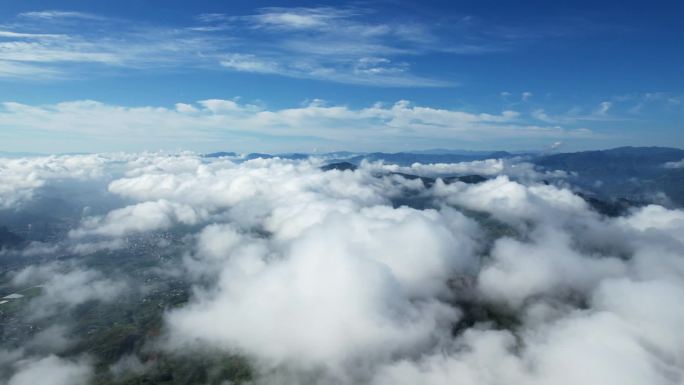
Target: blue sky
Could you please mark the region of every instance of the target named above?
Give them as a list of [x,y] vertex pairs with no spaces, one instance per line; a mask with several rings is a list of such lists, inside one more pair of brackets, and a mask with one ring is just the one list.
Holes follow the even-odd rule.
[[624,2],[474,1],[283,2],[273,1],[128,1],[104,2],[23,0],[0,3],[0,151],[64,152],[160,150],[306,152],[343,150],[390,151],[432,148],[539,150],[552,147],[570,151],[626,145],[662,145],[684,147],[684,36],[683,1]]

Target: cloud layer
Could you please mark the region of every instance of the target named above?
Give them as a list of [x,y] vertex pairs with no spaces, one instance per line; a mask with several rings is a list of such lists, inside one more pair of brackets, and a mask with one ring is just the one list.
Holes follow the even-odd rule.
[[[236,354],[246,357],[256,372],[256,383],[443,384],[459,381],[468,384],[576,384],[680,384],[684,376],[684,341],[679,332],[684,315],[679,303],[684,291],[684,211],[655,205],[635,207],[624,217],[610,218],[600,215],[561,181],[555,183],[526,164],[500,160],[444,165],[413,165],[409,167],[364,163],[356,171],[321,171],[321,160],[243,159],[209,159],[190,154],[123,154],[26,159],[5,164],[5,170],[38,172],[40,183],[4,192],[5,209],[23,210],[43,196],[38,193],[64,179],[95,178],[118,205],[101,213],[83,212],[69,233],[54,245],[63,253],[85,244],[92,248],[117,240],[121,249],[148,236],[174,230],[183,244],[179,257],[154,267],[155,272],[184,279],[193,289],[187,302],[164,312],[162,332],[149,343],[169,354]],[[50,317],[53,306],[72,307],[87,301],[107,302],[122,296],[134,283],[73,263],[34,265],[13,273],[15,286],[41,284],[44,291],[31,301],[34,316]],[[70,383],[85,382],[93,373],[88,359],[15,351],[10,367],[9,384],[29,383],[48,371]],[[428,187],[421,180],[402,177],[397,171],[428,176],[445,176],[481,173],[491,178],[476,184],[439,181]],[[132,367],[142,374],[152,365],[129,355],[111,368]],[[79,164],[78,171],[54,165]],[[232,108],[219,102],[211,108]],[[162,242],[154,246],[165,253]]]
[[[436,143],[444,140],[471,143],[494,137],[501,139],[548,141],[561,138],[591,138],[596,136],[588,129],[573,129],[530,123],[515,111],[507,110],[496,113],[477,113],[415,105],[406,100],[387,105],[380,103],[361,108],[329,104],[316,100],[300,107],[276,109],[231,100],[209,99],[192,104],[179,103],[173,108],[151,106],[145,107],[129,107],[86,100],[44,105],[30,105],[13,102],[2,103],[0,110],[0,126],[4,131],[0,136],[10,145],[15,142],[26,150],[54,152],[55,147],[69,151],[86,146],[94,150],[115,151],[132,147],[166,149],[216,149],[216,143],[231,143],[232,148],[240,151],[273,150],[310,151],[318,147],[333,150],[369,150],[377,147],[404,149],[407,143]],[[29,133],[40,133],[42,138],[50,138],[49,142],[38,139],[29,145],[23,138]],[[91,148],[95,142],[100,148]]]

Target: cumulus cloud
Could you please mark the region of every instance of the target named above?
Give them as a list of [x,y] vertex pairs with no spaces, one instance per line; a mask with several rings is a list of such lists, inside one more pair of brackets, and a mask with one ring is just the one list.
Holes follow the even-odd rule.
[[112,237],[120,237],[131,233],[151,231],[168,228],[174,224],[182,224],[193,225],[206,218],[208,214],[205,210],[196,210],[190,206],[171,202],[164,200],[160,200],[141,203],[112,211],[103,217],[90,217],[82,221],[81,227],[70,232],[70,236],[78,238],[90,235],[98,235]]
[[527,185],[511,180],[508,176],[502,175],[477,185],[468,185],[461,183],[452,184],[436,183],[434,192],[448,203],[479,211],[486,212],[497,218],[510,224],[523,226],[535,222],[550,223],[556,223],[563,218],[581,217],[592,215],[587,211],[588,205],[584,200],[569,190],[555,186],[536,182]]
[[483,176],[497,176],[502,175],[526,182],[531,182],[545,180],[562,179],[568,177],[568,173],[560,170],[538,170],[533,164],[526,162],[521,158],[513,158],[509,159],[490,159],[453,163],[439,163],[429,164],[415,163],[408,167],[403,167],[391,164],[369,164],[365,167],[376,168],[392,172],[397,172],[415,175],[431,177],[442,177],[458,175],[466,175],[471,174]]
[[380,371],[373,383],[380,384],[408,384],[418,382],[434,384],[447,384],[458,378],[463,384],[493,384],[511,381],[521,384],[571,384],[579,382],[587,384],[599,384],[607,382],[616,382],[630,384],[657,383],[661,384],[677,383],[677,379],[654,361],[646,346],[640,345],[620,318],[610,313],[597,313],[592,315],[574,315],[552,324],[544,325],[524,336],[524,344],[517,343],[515,336],[507,331],[481,330],[468,330],[447,354],[436,352],[421,359],[418,363],[403,361],[389,365]]
[[[162,230],[177,231],[178,256],[154,267],[154,271],[180,278],[193,288],[188,301],[164,311],[162,332],[153,345],[170,354],[236,354],[248,357],[259,383],[444,384],[460,381],[465,384],[605,384],[679,384],[684,376],[684,341],[679,330],[684,318],[679,302],[684,293],[684,210],[654,205],[631,208],[627,214],[613,219],[600,215],[563,183],[549,184],[544,180],[564,177],[563,173],[541,173],[522,161],[492,160],[451,164],[398,166],[365,162],[355,170],[321,170],[321,160],[202,158],[192,154],[145,154],[102,157],[91,168],[107,187],[108,199],[119,203],[102,214],[81,216],[59,250],[97,250],[96,242],[118,242],[131,235],[143,238]],[[14,273],[14,286],[42,285],[42,294],[29,301],[36,318],[49,317],[58,308],[67,309],[87,301],[112,301],[127,292],[127,281],[77,264],[64,263],[36,264]],[[7,350],[10,383],[27,383],[54,369],[70,383],[85,381],[91,373],[84,361],[53,357],[68,345],[66,329],[56,327],[37,334],[25,348],[44,346],[42,357]],[[113,377],[144,374],[151,366],[136,355],[124,355],[106,367]],[[476,173],[490,178],[477,184],[438,181],[428,186],[399,173],[436,177]],[[239,104],[208,101],[199,107],[228,113]],[[54,174],[75,179],[92,176],[67,169]],[[41,176],[48,183],[53,174]]]
[[503,302],[512,307],[519,307],[528,299],[541,295],[548,297],[556,295],[570,298],[575,294],[585,294],[595,288],[602,280],[612,277],[621,277],[627,269],[619,259],[600,255],[584,256],[572,247],[568,234],[548,228],[539,230],[532,235],[533,241],[523,242],[510,238],[502,238],[496,241],[491,254],[491,259],[479,273],[478,282],[480,292],[489,300]]
[[35,190],[43,186],[50,181],[67,179],[76,180],[92,179],[102,176],[103,168],[106,162],[104,157],[97,155],[77,155],[73,156],[58,156],[27,158],[0,158],[0,209],[6,209],[31,198]]
[[633,229],[643,234],[649,234],[656,237],[669,236],[684,242],[684,211],[680,210],[671,210],[658,205],[649,205],[633,211],[630,215],[617,219],[617,222],[624,227]]
[[[428,342],[440,328],[436,325],[457,319],[458,313],[435,298],[448,295],[446,283],[448,277],[467,271],[473,265],[472,240],[463,235],[454,236],[453,230],[458,229],[467,234],[470,223],[463,217],[455,213],[445,218],[434,212],[422,212],[406,208],[396,209],[381,206],[364,209],[358,214],[336,214],[270,253],[286,253],[269,257],[269,250],[235,251],[235,256],[227,261],[215,292],[199,296],[196,304],[168,315],[169,326],[177,339],[198,338],[208,343],[227,348],[234,347],[276,363],[298,361],[308,365],[331,365],[362,359],[366,355],[392,355]],[[212,240],[205,232],[200,240],[202,250],[212,247],[203,243]],[[216,323],[223,325],[218,330],[207,327]]]
[[443,163],[427,164],[415,163],[408,167],[402,167],[390,164],[382,165],[382,169],[394,172],[400,172],[425,176],[438,176],[460,174],[476,174],[488,176],[499,175],[504,172],[506,161],[502,159],[487,159],[468,162],[450,163]]

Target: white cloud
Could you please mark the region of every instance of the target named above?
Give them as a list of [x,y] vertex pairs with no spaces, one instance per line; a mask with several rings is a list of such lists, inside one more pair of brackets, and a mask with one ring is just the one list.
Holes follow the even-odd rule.
[[44,34],[26,33],[22,33],[7,31],[0,30],[0,37],[7,38],[15,38],[36,39],[40,39],[49,38],[56,39],[65,38],[66,36],[58,34]]
[[212,99],[204,100],[197,102],[202,106],[206,108],[209,111],[215,114],[222,114],[234,112],[239,112],[246,107],[239,105],[234,101],[230,100]]
[[78,155],[76,156],[57,156],[13,159],[7,158],[0,158],[0,209],[6,209],[14,206],[21,202],[31,198],[35,190],[43,186],[49,181],[68,179],[86,180],[101,177],[106,158],[96,155]]
[[[684,212],[654,205],[634,209],[622,218],[606,218],[591,210],[581,197],[564,187],[539,183],[535,171],[520,163],[519,171],[504,160],[445,165],[414,165],[405,168],[363,163],[356,171],[321,171],[320,161],[208,159],[186,154],[130,154],[37,158],[28,167],[51,169],[47,174],[81,176],[65,165],[95,164],[83,167],[84,176],[96,169],[112,195],[125,199],[104,215],[82,219],[79,231],[118,238],[134,231],[141,235],[180,223],[197,227],[176,227],[185,244],[175,266],[155,266],[156,272],[181,277],[194,287],[189,302],[164,314],[163,338],[154,344],[173,351],[243,354],[250,360],[257,383],[300,383],[310,380],[342,384],[450,384],[456,380],[466,384],[679,384],[684,370],[684,341],[680,332],[684,314],[680,304],[684,291]],[[34,317],[48,315],[90,300],[111,301],[124,294],[129,281],[79,266],[76,262],[31,266],[15,274],[13,285],[43,284],[43,293],[30,302]],[[76,383],[89,376],[88,366],[67,357],[25,357],[24,351],[2,351],[0,362],[17,384],[42,379],[33,377],[62,368],[54,378]],[[397,171],[440,175],[472,171],[498,176],[481,184],[437,183],[429,190],[420,183],[378,171]],[[63,329],[55,327],[32,341],[55,353],[66,346]],[[110,368],[113,374],[143,373],[148,367],[134,356],[125,356]],[[207,101],[187,114],[201,114],[211,107],[213,116],[233,115],[240,104]],[[317,108],[289,111],[284,116],[328,114],[344,116],[346,108],[327,109],[319,104]],[[396,205],[396,198],[427,200],[426,210]],[[417,113],[423,119],[444,117],[432,109]],[[29,161],[24,159],[10,165],[24,171]]]
[[[359,71],[357,62],[370,54],[416,54],[410,50],[398,48],[391,40],[398,38],[411,44],[402,28],[370,24],[354,20],[360,14],[355,11],[333,8],[265,8],[250,16],[205,15],[199,18],[201,25],[184,28],[173,28],[157,25],[136,25],[132,22],[88,13],[49,10],[23,13],[19,15],[11,30],[0,31],[5,41],[0,43],[0,55],[3,59],[0,69],[0,76],[8,78],[35,79],[38,74],[42,79],[80,77],[86,76],[105,65],[114,70],[141,70],[153,68],[224,68],[237,71],[288,76],[346,83],[391,86],[446,86],[451,82],[420,77],[408,72],[408,65],[396,66],[390,71]],[[241,31],[226,37],[224,26],[211,24],[230,20],[231,28]],[[312,39],[298,33],[318,29],[318,37]],[[73,71],[68,63],[79,63],[78,72]],[[82,28],[87,23],[97,23],[97,28]],[[234,52],[235,47],[241,47],[245,52]],[[278,44],[264,43],[272,40],[279,40]],[[341,35],[340,26],[349,33]],[[332,42],[335,48],[332,52],[328,48]]]
[[587,212],[588,206],[584,200],[566,189],[534,182],[529,186],[510,180],[508,176],[504,175],[476,185],[470,185],[456,183],[448,185],[437,183],[435,187],[435,194],[444,198],[446,202],[473,210],[481,211],[489,213],[493,216],[512,225],[526,227],[529,220],[544,223],[556,223],[560,220],[576,217],[580,218],[593,215]]
[[32,42],[0,42],[0,55],[6,60],[16,62],[32,63],[41,62],[51,63],[52,62],[86,62],[103,63],[113,65],[120,63],[121,58],[117,55],[113,53],[99,51],[93,46],[89,44],[76,43],[70,47],[63,46],[64,41],[57,41],[57,45],[51,37],[48,41]]
[[544,110],[545,109],[537,109],[531,112],[531,116],[536,119],[539,120],[549,123],[555,123],[557,120],[549,116]]
[[[351,364],[366,355],[390,356],[429,342],[441,323],[456,319],[458,314],[432,298],[440,293],[446,294],[445,278],[472,265],[468,238],[455,238],[450,231],[454,228],[468,229],[468,222],[462,217],[450,218],[455,222],[449,223],[435,212],[421,212],[405,208],[397,210],[386,207],[371,207],[360,212],[340,215],[330,214],[321,223],[304,231],[288,244],[277,247],[286,253],[264,264],[265,255],[245,253],[238,250],[225,263],[216,292],[199,297],[193,305],[170,314],[168,319],[173,345],[189,343],[197,339],[207,344],[225,348],[234,347],[256,355],[272,365],[285,363],[333,366]],[[208,327],[218,322],[223,326],[219,330]],[[212,241],[205,234],[200,242]],[[226,248],[229,256],[235,246]]]
[[355,15],[354,11],[332,8],[265,8],[255,15],[248,18],[255,22],[256,27],[267,27],[289,29],[312,29],[329,28],[331,23],[338,19],[347,19]]
[[684,242],[684,211],[680,210],[673,210],[657,205],[649,205],[632,212],[631,215],[619,218],[615,221],[624,228],[633,229],[643,234],[652,235],[665,235],[673,237]]
[[610,109],[611,109],[613,105],[612,103],[608,101],[605,101],[600,103],[598,108],[596,112],[599,115],[603,115],[607,114]]
[[83,19],[93,19],[95,20],[102,19],[101,17],[88,13],[72,11],[48,10],[43,11],[39,11],[27,12],[19,14],[19,17],[41,19],[49,19],[47,20],[58,19],[72,18]]
[[69,236],[79,238],[91,235],[98,235],[112,237],[120,237],[133,233],[166,229],[175,224],[193,225],[208,217],[206,210],[197,210],[190,206],[162,200],[158,200],[138,204],[111,211],[105,217],[90,217],[83,220],[80,228],[70,231]]
[[127,290],[127,286],[123,281],[106,278],[100,273],[94,270],[80,268],[58,263],[28,266],[15,274],[12,280],[12,285],[19,286],[40,285],[42,294],[32,299],[29,305],[29,311],[31,319],[45,318],[67,309],[88,301],[94,300],[107,302],[112,301]]
[[654,362],[654,358],[648,347],[640,344],[620,318],[610,313],[599,312],[591,314],[576,314],[556,323],[545,325],[524,335],[524,341],[521,345],[510,332],[470,329],[451,349],[422,357],[417,363],[406,360],[389,365],[377,375],[374,384],[409,384],[417,382],[440,385],[452,383],[456,377],[464,384],[494,384],[511,381],[520,384],[532,385],[549,384],[575,384],[579,382],[586,384],[620,383],[637,385],[645,383],[666,384],[677,384],[676,374],[669,373],[665,362]]
[[665,168],[674,169],[684,168],[684,159],[683,159],[680,161],[668,162],[664,164],[664,166]]
[[41,67],[27,63],[19,63],[12,61],[8,61],[0,60],[0,78],[24,78],[24,77],[36,79],[53,78],[58,76],[58,71],[51,69]]
[[[106,143],[109,151],[132,146],[167,148],[190,147],[206,147],[208,143],[220,140],[234,139],[252,148],[264,148],[264,139],[305,137],[312,141],[326,142],[350,149],[372,142],[375,147],[384,142],[388,147],[414,140],[480,140],[494,136],[501,138],[559,138],[592,136],[591,132],[584,130],[568,130],[553,126],[540,127],[520,121],[518,112],[507,110],[498,114],[466,112],[452,109],[441,109],[414,105],[407,101],[401,101],[389,106],[378,104],[363,108],[355,109],[345,106],[329,106],[313,103],[302,107],[273,110],[229,100],[211,99],[192,104],[178,104],[173,108],[151,106],[145,107],[131,107],[106,104],[89,100],[66,102],[49,105],[35,106],[6,101],[0,110],[0,128],[5,129],[9,144],[12,136],[32,132],[40,132],[55,138],[65,146],[66,137],[73,144],[72,135],[78,134],[84,141]],[[51,139],[50,144],[53,152],[57,143]],[[358,138],[367,138],[360,143]]]
[[109,368],[111,374],[117,379],[123,379],[130,376],[135,375],[140,375],[146,372],[152,366],[152,362],[145,363],[141,362],[137,356],[133,355],[125,355],[118,360],[113,364]]
[[403,167],[392,164],[386,164],[378,163],[364,165],[367,167],[393,172],[398,172],[421,176],[434,177],[447,177],[451,176],[473,174],[481,176],[496,176],[503,175],[527,182],[540,181],[545,179],[550,180],[557,180],[565,178],[568,176],[566,172],[559,170],[538,170],[535,165],[527,162],[520,158],[512,158],[506,159],[503,158],[499,159],[490,159],[453,163],[441,163],[427,164],[415,163],[408,167]]
[[278,73],[282,72],[277,63],[271,61],[263,60],[251,54],[232,54],[220,61],[220,64],[225,67],[244,72],[261,73],[267,74],[272,73]]
[[[24,65],[23,71],[0,71],[0,76],[30,80],[39,75],[43,78],[80,78],[101,74],[103,66],[120,75],[125,70],[221,68],[229,70],[355,84],[396,87],[452,87],[458,84],[457,80],[419,76],[410,68],[416,57],[437,53],[449,55],[468,55],[493,53],[512,49],[516,40],[530,40],[528,36],[520,39],[513,33],[498,33],[488,25],[474,21],[474,17],[465,17],[457,22],[426,20],[415,17],[410,20],[395,20],[372,8],[350,7],[272,7],[258,9],[247,15],[202,14],[196,17],[198,23],[182,26],[157,25],[81,12],[57,10],[48,10],[20,13],[10,25],[12,30],[0,31],[0,35],[6,39],[0,45],[0,57]],[[368,67],[363,59],[378,56],[395,64]]]
[[607,113],[612,107],[612,102],[602,102],[598,108],[589,113],[584,112],[582,108],[576,107],[564,112],[552,114],[543,109],[536,109],[530,112],[530,116],[535,119],[550,124],[557,124],[572,125],[581,122],[599,122],[629,120],[625,118],[614,116]]
[[67,337],[69,331],[66,326],[58,324],[54,324],[36,333],[26,345],[27,348],[42,352],[59,353],[63,351],[75,342]]
[[541,295],[546,297],[559,296],[570,296],[574,294],[591,292],[604,278],[619,277],[625,273],[625,268],[619,259],[602,256],[587,257],[572,248],[571,240],[565,232],[549,229],[541,229],[533,235],[533,242],[522,242],[514,239],[504,238],[497,240],[491,253],[491,260],[483,267],[478,279],[479,289],[488,300],[504,303],[513,307],[519,307],[529,298]]
[[[30,80],[38,78],[44,80],[52,78],[61,79],[90,77],[97,69],[101,74],[102,66],[108,67],[114,72],[123,69],[145,70],[149,68],[205,66],[209,63],[218,63],[217,55],[227,38],[220,36],[204,36],[188,29],[171,29],[158,26],[134,25],[130,21],[108,18],[86,13],[57,11],[41,11],[21,14],[11,28],[0,32],[3,40],[0,44],[0,77]],[[12,70],[12,65],[23,67],[22,71]],[[89,24],[97,24],[96,28],[89,28]],[[70,64],[80,64],[77,68]],[[90,33],[96,29],[99,33]]]
[[184,113],[184,114],[197,112],[198,110],[193,105],[185,103],[176,103],[175,108],[176,106],[176,110],[180,113]]
[[[432,177],[448,176],[459,174],[475,174],[487,176],[499,175],[503,173],[506,168],[506,161],[502,159],[487,159],[475,161],[454,163],[441,163],[429,164],[415,163],[408,167],[403,167],[391,164],[378,164],[380,169],[393,172],[399,172],[416,175]],[[376,167],[376,164],[370,164],[366,167]]]
[[93,369],[86,362],[82,361],[74,362],[51,355],[41,359],[27,359],[18,363],[18,371],[11,377],[7,383],[9,385],[30,385],[39,384],[66,385],[84,385],[88,384],[93,376]]

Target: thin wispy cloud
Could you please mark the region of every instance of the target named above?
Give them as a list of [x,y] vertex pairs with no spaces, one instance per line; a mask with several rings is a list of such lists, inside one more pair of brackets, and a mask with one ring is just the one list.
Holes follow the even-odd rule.
[[174,68],[187,70],[212,68],[221,70],[329,81],[333,82],[391,87],[440,87],[457,85],[459,81],[444,78],[438,74],[422,74],[415,64],[416,58],[434,53],[453,55],[468,55],[492,53],[511,49],[510,43],[515,37],[488,34],[481,20],[463,18],[454,23],[430,23],[421,19],[391,20],[371,9],[346,7],[270,7],[256,10],[253,14],[235,15],[214,13],[197,15],[195,24],[183,27],[145,24],[88,13],[63,10],[43,10],[19,13],[13,22],[0,27],[0,66],[8,68],[21,64],[32,64],[22,71],[8,70],[0,71],[0,77],[22,79],[34,76],[67,78],[75,75],[67,63],[79,63],[78,77],[88,76],[88,65],[103,66],[116,70],[124,68],[143,69]]
[[684,105],[683,101],[684,99],[681,94],[675,94],[670,92],[654,91],[653,92],[635,93],[619,95],[612,98],[612,102],[615,104],[622,104],[629,105],[629,112],[634,115],[640,115],[646,110],[652,109],[655,106],[663,107],[668,112],[679,110],[683,110]]
[[244,17],[243,19],[254,22],[254,27],[259,28],[291,29],[300,30],[327,30],[345,19],[350,19],[360,14],[360,12],[350,9],[341,9],[329,7],[323,7],[319,8],[264,8],[256,15]]
[[612,107],[612,103],[608,101],[604,101],[600,103],[598,108],[597,109],[594,113],[597,115],[604,116],[609,112]]
[[64,38],[64,35],[56,34],[45,34],[25,33],[21,33],[9,31],[4,31],[0,30],[0,38],[19,39],[55,39]]
[[[104,68],[119,73],[130,68],[138,70],[205,66],[218,61],[217,51],[228,43],[229,38],[218,36],[205,36],[198,33],[180,29],[133,25],[121,20],[91,17],[86,14],[73,15],[69,12],[51,12],[46,14],[42,12],[22,14],[16,23],[4,26],[0,32],[0,77],[23,80],[39,78],[50,79],[81,78],[101,74]],[[97,22],[100,29],[83,28],[82,22],[90,23]],[[55,18],[61,18],[58,24],[53,23]]]
[[[644,92],[646,93],[621,95],[612,97],[592,105],[576,106],[569,109],[552,112],[549,108],[533,105],[528,114],[534,119],[550,124],[572,125],[583,122],[594,122],[598,123],[635,121],[646,112],[666,116],[674,113],[681,112],[681,108],[677,110],[681,96],[676,94],[660,92]],[[502,97],[507,98],[511,94],[503,92]]]
[[535,119],[550,124],[574,124],[580,122],[602,122],[623,121],[629,119],[621,114],[610,114],[609,112],[612,106],[611,102],[602,102],[590,112],[586,112],[581,108],[577,107],[573,108],[568,111],[556,114],[551,114],[542,108],[536,109],[530,112],[530,115]]
[[68,19],[76,19],[99,20],[103,20],[107,18],[96,15],[89,13],[71,11],[49,10],[45,10],[43,11],[37,11],[20,13],[18,16],[22,18],[37,19],[49,20]]
[[55,70],[25,63],[20,63],[0,60],[0,79],[6,78],[47,79],[53,79],[59,77],[59,72]]
[[240,16],[214,14],[202,15],[197,19],[205,24],[203,31],[225,30],[229,33],[239,30],[250,43],[241,45],[240,50],[229,54],[225,60],[221,60],[221,65],[233,71],[275,74],[298,78],[318,79],[344,83],[389,86],[454,86],[455,82],[432,77],[421,76],[414,73],[409,62],[411,56],[421,55],[434,49],[423,46],[426,41],[436,40],[424,25],[409,25],[369,21],[364,19],[371,11],[361,9],[321,7],[317,8],[265,8],[252,15]]
[[241,71],[257,73],[279,73],[283,72],[278,63],[262,59],[254,55],[248,54],[229,54],[219,63],[223,66],[237,71]]

